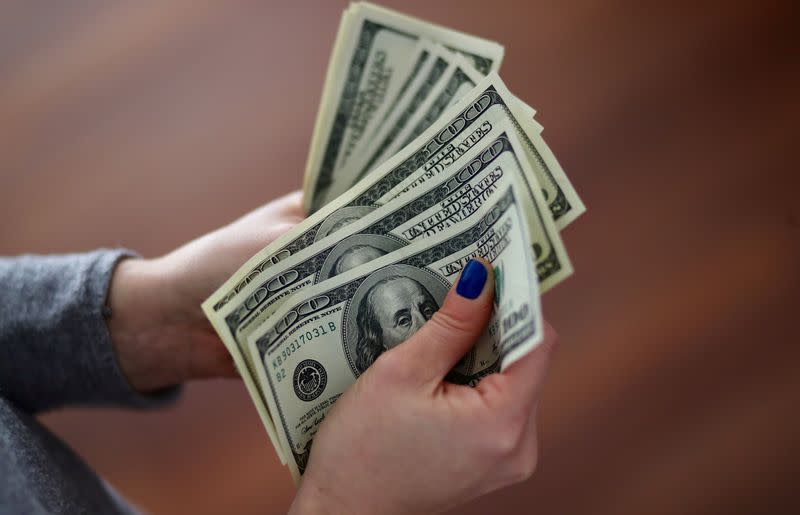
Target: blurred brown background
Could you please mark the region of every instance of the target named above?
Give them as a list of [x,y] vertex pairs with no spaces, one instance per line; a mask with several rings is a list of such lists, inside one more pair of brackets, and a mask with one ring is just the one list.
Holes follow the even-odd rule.
[[[796,513],[800,454],[800,219],[796,136],[800,105],[798,21],[792,2],[665,2],[646,6],[640,1],[495,2],[385,2],[406,12],[505,43],[507,51],[501,74],[513,91],[537,108],[547,138],[590,210],[563,234],[578,273],[544,298],[545,314],[560,332],[562,344],[541,407],[542,460],[532,481],[480,500],[457,513],[618,514]],[[300,185],[325,69],[344,2],[286,2],[209,0],[143,1],[74,0],[69,2],[13,0],[0,4],[0,254],[65,252],[120,245],[156,256]],[[295,491],[288,473],[279,464],[241,383],[219,381],[190,385],[176,408],[152,414],[109,410],[67,410],[43,418],[127,497],[153,513],[283,513]]]

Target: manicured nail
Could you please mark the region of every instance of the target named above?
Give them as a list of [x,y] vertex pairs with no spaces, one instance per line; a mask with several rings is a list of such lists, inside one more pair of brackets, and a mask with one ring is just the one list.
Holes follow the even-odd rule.
[[462,272],[455,291],[461,296],[470,299],[474,299],[478,297],[483,289],[488,276],[488,272],[483,263],[475,259],[471,259],[464,268]]

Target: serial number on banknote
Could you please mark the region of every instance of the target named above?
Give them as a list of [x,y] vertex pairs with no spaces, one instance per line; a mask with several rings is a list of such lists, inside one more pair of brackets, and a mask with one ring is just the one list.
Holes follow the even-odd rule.
[[281,353],[272,360],[272,366],[275,373],[276,380],[279,382],[286,377],[286,371],[282,367],[284,360],[296,352],[307,343],[320,336],[327,334],[336,330],[336,326],[334,322],[328,322],[327,324],[309,329],[304,333],[302,333],[289,344],[282,349]]

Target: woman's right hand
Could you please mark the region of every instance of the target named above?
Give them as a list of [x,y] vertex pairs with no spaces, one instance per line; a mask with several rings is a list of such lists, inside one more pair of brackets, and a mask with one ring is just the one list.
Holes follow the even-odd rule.
[[410,339],[382,355],[336,403],[315,437],[308,466],[290,514],[413,514],[441,512],[481,495],[526,479],[533,473],[537,463],[536,406],[556,339],[554,330],[546,323],[544,342],[530,354],[499,373],[486,377],[474,388],[447,383],[443,378],[473,345],[488,323],[493,301],[493,276],[489,264],[484,262],[489,272],[485,283],[477,298],[459,295],[456,287],[450,291],[439,311]]

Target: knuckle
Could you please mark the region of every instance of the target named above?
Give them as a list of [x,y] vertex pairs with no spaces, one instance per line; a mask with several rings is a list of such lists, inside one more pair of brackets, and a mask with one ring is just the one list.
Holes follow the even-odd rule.
[[548,352],[552,352],[560,346],[560,339],[558,334],[552,326],[546,321],[544,321],[545,334],[544,343],[545,348],[547,348]]
[[289,221],[282,221],[277,224],[276,225],[276,230],[281,233],[287,232],[289,230],[293,228],[296,224]]
[[268,237],[274,239],[287,232],[294,226],[284,221],[272,224],[267,230]]
[[405,379],[410,375],[412,367],[408,366],[408,360],[404,359],[401,352],[398,352],[399,348],[381,354],[375,361],[370,368],[375,370],[383,379],[394,379],[401,380]]
[[515,460],[511,480],[516,483],[530,479],[536,471],[538,463],[538,453],[534,446],[534,450],[520,453]]
[[559,336],[551,336],[553,337],[546,338],[543,343],[543,346],[547,353],[550,355],[554,354],[559,347],[561,346]]
[[495,460],[506,461],[514,461],[520,447],[523,431],[519,424],[514,422],[500,421],[503,417],[499,417],[496,422],[496,426],[489,443],[489,452]]
[[445,310],[439,310],[432,316],[431,320],[434,326],[440,330],[442,335],[446,335],[450,336],[457,335],[461,335],[470,332],[471,320],[467,313],[455,313]]

